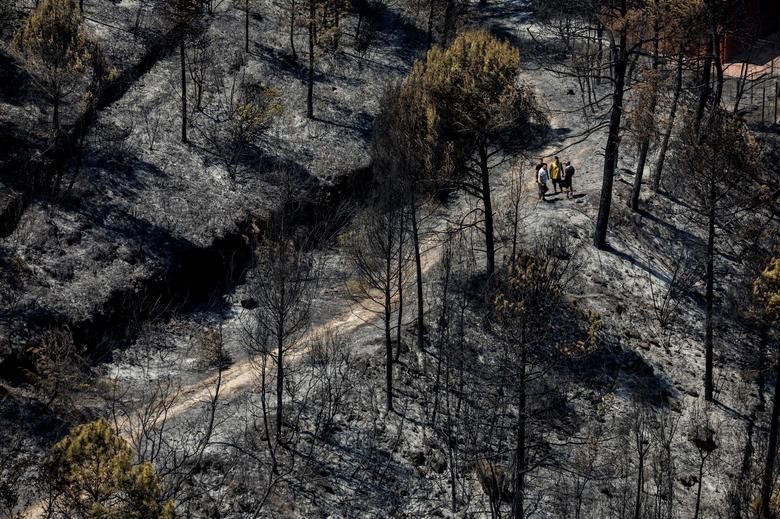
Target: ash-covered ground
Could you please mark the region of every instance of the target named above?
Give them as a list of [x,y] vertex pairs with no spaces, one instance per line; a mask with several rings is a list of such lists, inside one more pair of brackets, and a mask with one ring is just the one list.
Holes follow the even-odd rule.
[[[284,6],[268,1],[252,4],[250,54],[242,54],[242,6],[222,1],[205,17],[197,38],[208,37],[224,81],[247,78],[277,90],[283,109],[234,179],[207,147],[207,114],[192,111],[189,145],[180,143],[176,48],[169,49],[115,101],[100,111],[87,138],[84,164],[63,201],[33,197],[0,247],[6,291],[0,358],[2,429],[8,439],[6,479],[17,466],[15,512],[29,517],[43,512],[37,466],[48,447],[74,424],[104,415],[128,439],[140,460],[152,461],[165,481],[176,487],[178,512],[187,517],[467,517],[507,513],[507,499],[497,511],[481,463],[489,458],[499,472],[511,470],[511,446],[493,444],[503,424],[492,407],[502,393],[492,385],[512,338],[500,338],[485,320],[485,299],[479,290],[447,296],[453,282],[476,283],[485,258],[467,246],[482,239],[476,227],[453,236],[452,229],[472,220],[476,202],[462,195],[422,205],[422,267],[428,282],[424,293],[428,330],[424,352],[416,345],[414,272],[406,276],[393,413],[384,410],[384,336],[377,302],[357,297],[343,226],[318,245],[313,255],[319,276],[308,325],[297,333],[285,359],[285,448],[273,443],[275,431],[261,417],[276,405],[276,364],[257,350],[257,273],[241,248],[256,226],[280,209],[288,181],[295,179],[295,199],[327,207],[324,193],[342,193],[368,167],[372,123],[385,84],[402,78],[425,47],[424,32],[409,5],[382,4],[372,23],[373,39],[366,51],[349,41],[359,18],[345,17],[340,51],[318,55],[314,120],[305,118],[305,26],[295,31],[298,62],[291,60]],[[468,22],[512,39],[521,48],[521,79],[531,85],[551,123],[548,144],[501,168],[492,181],[501,257],[512,247],[508,214],[520,207],[520,245],[529,248],[564,229],[571,278],[553,331],[556,358],[534,378],[538,408],[529,432],[535,448],[526,497],[531,517],[625,517],[633,515],[638,450],[648,446],[644,500],[647,516],[672,505],[677,516],[692,516],[701,477],[701,517],[721,517],[741,473],[755,479],[764,456],[771,387],[758,335],[744,320],[739,309],[740,259],[750,242],[728,239],[719,258],[715,405],[702,402],[703,345],[701,279],[696,277],[675,300],[665,299],[682,263],[696,263],[705,236],[672,176],[663,194],[643,196],[641,214],[627,209],[635,157],[626,145],[616,180],[608,252],[591,246],[600,190],[606,132],[589,133],[576,81],[551,71],[546,35],[524,1],[488,5]],[[48,329],[71,326],[93,351],[83,353],[79,390],[42,406],[35,394],[31,367],[13,365]],[[145,52],[141,36],[130,30],[140,13],[150,28],[155,13],[131,1],[108,4],[86,1],[88,25],[120,71],[131,68]],[[532,165],[554,154],[576,165],[573,199],[560,194],[537,201]],[[26,143],[36,142],[32,128],[47,115],[35,111],[30,93],[3,103],[3,118]],[[600,327],[593,351],[560,354],[586,338],[589,315],[599,314]],[[442,320],[460,324],[459,351],[442,348]],[[715,451],[703,451],[697,435],[704,429],[715,438]],[[217,103],[224,91],[205,89],[203,104]]]

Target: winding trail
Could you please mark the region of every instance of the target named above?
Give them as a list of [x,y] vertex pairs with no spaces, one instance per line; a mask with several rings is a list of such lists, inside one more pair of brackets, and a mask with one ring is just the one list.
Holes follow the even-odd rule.
[[[214,390],[219,382],[219,399],[238,394],[257,381],[259,356],[250,356],[240,360],[218,374],[214,374],[180,389],[171,405],[153,421],[144,425],[148,428],[163,422],[167,423],[212,400],[215,394]],[[380,319],[383,306],[368,298],[355,303],[346,299],[342,301],[344,310],[336,316],[307,330],[296,342],[292,352],[287,357],[288,362],[298,362],[309,350],[308,346],[315,339],[331,329],[337,329],[339,334],[347,336],[364,326],[370,326]],[[423,273],[427,274],[438,264],[441,254],[439,235],[434,229],[421,244],[421,260]],[[133,424],[131,411],[115,417],[114,422],[120,435],[133,445]],[[47,517],[45,501],[39,500],[24,510],[20,516],[25,519],[39,519]],[[404,294],[405,297],[416,291],[411,285]],[[271,369],[270,362],[267,369]]]

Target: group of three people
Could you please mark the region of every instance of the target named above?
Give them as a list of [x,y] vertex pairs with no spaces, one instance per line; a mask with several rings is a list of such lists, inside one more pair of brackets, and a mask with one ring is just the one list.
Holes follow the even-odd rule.
[[536,166],[536,181],[538,185],[539,193],[539,200],[543,200],[549,189],[547,183],[549,179],[553,183],[554,194],[563,193],[566,189],[567,198],[571,198],[573,191],[572,183],[575,170],[570,161],[566,161],[565,166],[562,165],[558,156],[555,156],[553,162],[549,167],[542,159]]

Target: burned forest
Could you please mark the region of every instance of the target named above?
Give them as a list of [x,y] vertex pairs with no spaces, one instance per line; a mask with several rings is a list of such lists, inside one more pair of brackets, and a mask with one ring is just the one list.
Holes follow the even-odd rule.
[[0,0],[0,519],[327,518],[772,519],[780,515],[780,5],[776,0]]

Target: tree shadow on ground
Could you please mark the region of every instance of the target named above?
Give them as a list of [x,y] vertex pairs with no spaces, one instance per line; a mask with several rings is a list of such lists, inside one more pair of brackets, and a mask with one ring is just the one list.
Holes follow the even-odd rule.
[[699,237],[694,235],[688,231],[680,228],[662,218],[658,215],[643,208],[639,210],[639,214],[643,217],[658,225],[663,227],[673,234],[687,241],[695,246],[702,247],[704,244],[703,240]]
[[135,154],[128,151],[108,150],[103,149],[97,150],[91,149],[84,152],[87,157],[84,165],[86,181],[91,185],[97,186],[101,189],[109,189],[127,200],[135,200],[143,196],[143,192],[147,185],[147,178],[163,178],[168,175],[154,164],[138,158]]
[[[635,399],[651,401],[660,404],[677,392],[664,375],[656,372],[652,366],[632,348],[625,344],[621,337],[610,330],[598,332],[595,351],[588,351],[587,339],[590,317],[586,309],[571,301],[565,301],[560,305],[556,306],[548,317],[549,327],[544,331],[546,339],[540,347],[531,349],[536,362],[549,366],[549,373],[560,380],[588,387],[605,389],[618,387]],[[472,299],[476,310],[484,313],[492,311],[480,289],[480,276],[471,280]],[[488,324],[488,333],[495,326],[487,321],[482,321]]]
[[646,272],[665,284],[669,284],[671,280],[667,275],[631,254],[627,252],[619,250],[611,244],[607,244],[604,251],[614,255],[615,256]]
[[323,117],[319,116],[314,116],[314,121],[326,124],[332,126],[348,130],[356,134],[365,141],[368,141],[371,135],[371,124],[373,120],[372,115],[362,112],[354,114],[358,120],[354,123],[343,122],[339,122],[328,116],[337,114],[329,114]]
[[4,102],[8,103],[14,106],[20,107],[31,102],[39,102],[41,95],[37,93],[31,88],[32,82],[30,75],[17,65],[13,59],[6,53],[4,49],[0,49],[0,77],[3,78],[0,82],[0,95]]
[[679,393],[665,375],[657,372],[650,363],[624,342],[619,335],[608,332],[600,335],[598,349],[582,359],[569,363],[566,367],[572,377],[579,377],[584,385],[594,388],[605,389],[611,388],[621,392],[628,392],[634,399],[658,406],[668,405],[669,399]]
[[357,0],[355,10],[373,10],[378,21],[377,33],[383,37],[387,45],[393,49],[395,55],[401,58],[405,63],[410,64],[421,54],[427,36],[426,32],[419,28],[412,22],[398,9],[391,9],[385,2],[371,2],[364,0]]
[[[508,41],[521,51],[521,60],[527,63],[544,64],[559,64],[563,63],[569,59],[569,52],[564,45],[559,39],[543,39],[536,37],[527,31],[520,32],[511,27],[505,27],[494,22],[488,28],[491,33],[498,38]],[[512,2],[507,2],[505,11],[511,14],[517,10],[511,7]]]

